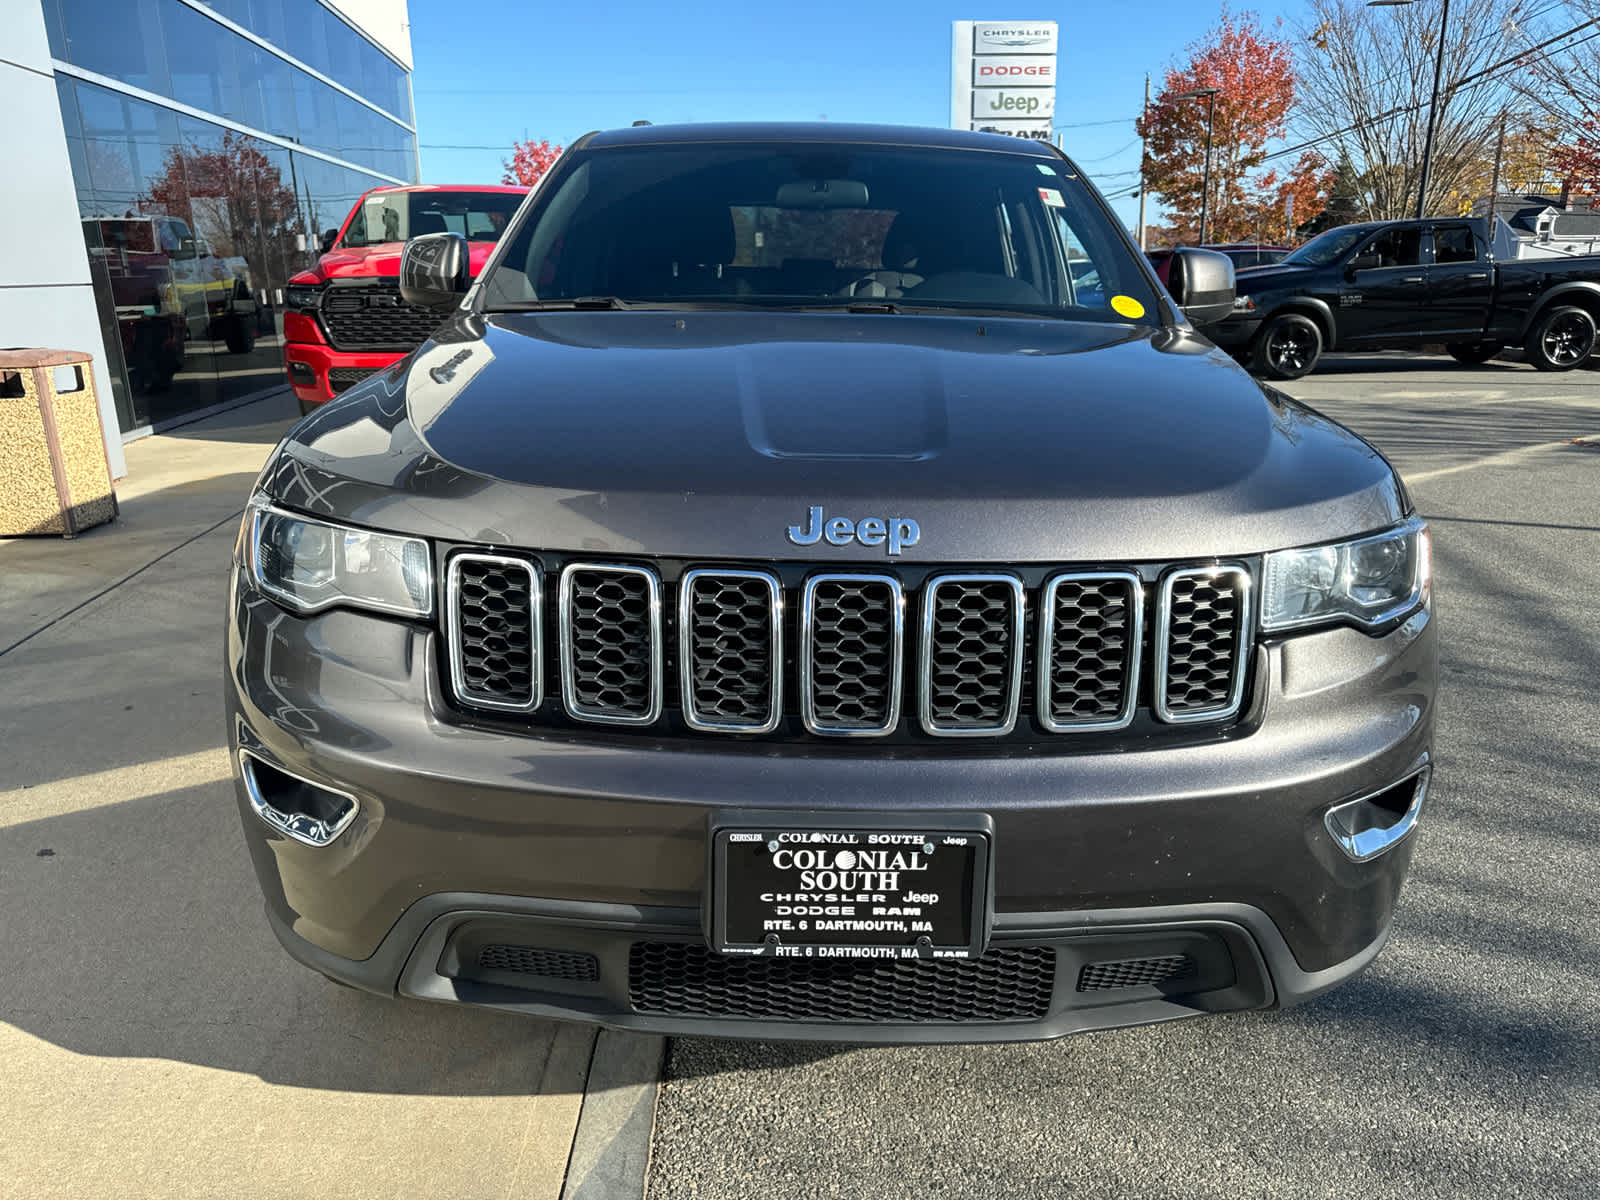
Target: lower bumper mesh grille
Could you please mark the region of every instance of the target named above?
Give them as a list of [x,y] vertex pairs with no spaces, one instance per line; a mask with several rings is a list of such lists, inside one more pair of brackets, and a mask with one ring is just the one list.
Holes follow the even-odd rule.
[[629,964],[630,1000],[635,1011],[695,1016],[848,1023],[909,1022],[995,1022],[1040,1020],[1049,1013],[1055,977],[1056,951],[1047,947],[996,947],[974,960],[808,960],[726,957],[690,943],[638,943],[631,946]]
[[1186,978],[1196,973],[1196,961],[1185,954],[1159,957],[1092,963],[1082,966],[1076,987],[1079,992],[1095,991],[1160,984]]
[[593,982],[599,979],[598,959],[593,955],[585,952],[560,951],[519,945],[492,944],[481,947],[478,957],[478,965],[480,969],[512,972],[568,981]]

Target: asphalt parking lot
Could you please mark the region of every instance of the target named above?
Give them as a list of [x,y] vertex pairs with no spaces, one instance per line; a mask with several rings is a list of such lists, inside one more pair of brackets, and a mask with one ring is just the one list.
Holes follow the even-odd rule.
[[1522,364],[1461,369],[1445,358],[1338,358],[1286,390],[1364,433],[1397,462],[1434,529],[1444,660],[1436,787],[1392,943],[1366,976],[1295,1011],[1220,1017],[1023,1046],[916,1049],[785,1046],[703,1040],[673,1042],[658,1103],[650,1195],[656,1200],[696,1197],[1186,1197],[1585,1197],[1600,1195],[1600,819],[1593,748],[1600,742],[1600,604],[1600,372],[1545,376]]
[[[1230,1197],[1594,1197],[1600,1188],[1600,819],[1591,749],[1600,739],[1600,485],[1600,371],[1548,377],[1520,364],[1465,370],[1439,358],[1340,359],[1287,389],[1368,435],[1397,461],[1433,524],[1446,657],[1437,785],[1392,945],[1363,979],[1291,1013],[1238,1015],[1017,1047],[877,1049],[681,1040],[670,1044],[655,1116],[651,1197]],[[349,993],[289,962],[268,933],[240,835],[222,745],[218,651],[225,561],[248,483],[293,407],[197,428],[161,453],[132,445],[123,521],[72,542],[0,542],[0,1137],[0,1196],[606,1196],[605,1145],[572,1145],[582,1114],[634,1094],[626,1071],[606,1076],[592,1030]]]

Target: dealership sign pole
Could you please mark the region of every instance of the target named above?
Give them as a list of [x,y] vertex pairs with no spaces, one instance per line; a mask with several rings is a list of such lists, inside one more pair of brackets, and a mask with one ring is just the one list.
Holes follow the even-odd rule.
[[1054,21],[957,21],[952,23],[951,91],[951,128],[991,132],[1046,141],[1051,141],[1055,97],[1058,27]]

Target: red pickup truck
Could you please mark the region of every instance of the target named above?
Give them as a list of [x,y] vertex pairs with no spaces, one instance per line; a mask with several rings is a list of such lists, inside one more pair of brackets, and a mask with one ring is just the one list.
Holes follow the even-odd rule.
[[469,239],[472,275],[476,277],[528,189],[520,186],[480,185],[473,186],[419,185],[375,188],[362,195],[338,230],[324,232],[318,266],[291,278],[285,290],[284,351],[288,378],[304,413],[417,348],[441,321],[441,313],[404,303],[398,291],[400,254],[406,239],[426,233],[455,232]]

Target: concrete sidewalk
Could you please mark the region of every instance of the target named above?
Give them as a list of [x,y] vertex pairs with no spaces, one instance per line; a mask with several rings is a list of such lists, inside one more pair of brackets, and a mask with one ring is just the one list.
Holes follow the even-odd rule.
[[76,539],[0,540],[0,913],[0,1124],[0,1196],[396,1196],[598,1197],[641,1195],[661,1043],[497,1014],[381,999],[338,988],[287,959],[266,927],[233,802],[221,720],[221,634],[227,562],[248,489],[264,458],[295,416],[292,399],[276,398],[128,446],[129,476],[118,486],[122,518]]

